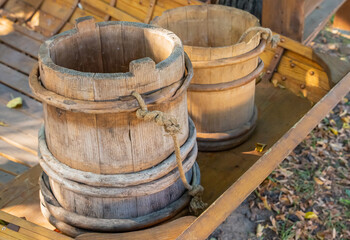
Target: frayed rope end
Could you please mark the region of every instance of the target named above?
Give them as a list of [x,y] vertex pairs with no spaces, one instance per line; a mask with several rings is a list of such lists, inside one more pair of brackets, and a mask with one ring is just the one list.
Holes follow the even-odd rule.
[[204,189],[201,185],[195,185],[189,193],[189,195],[193,197],[191,200],[189,208],[190,213],[196,216],[199,216],[208,205],[208,204],[203,202],[202,197]]

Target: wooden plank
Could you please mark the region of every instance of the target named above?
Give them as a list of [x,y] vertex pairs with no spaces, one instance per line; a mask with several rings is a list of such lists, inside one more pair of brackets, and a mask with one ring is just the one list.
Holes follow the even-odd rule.
[[29,74],[36,62],[37,61],[32,58],[28,57],[28,56],[9,47],[5,45],[0,43],[0,53],[1,51],[0,59],[0,63],[6,64],[6,65],[11,67],[25,74]]
[[40,119],[40,121],[43,117],[43,113],[42,104],[39,102],[9,87],[5,85],[0,83],[0,104],[5,105],[12,99],[17,97],[21,97],[23,103],[21,108],[16,108],[16,110],[24,113],[34,118]]
[[137,0],[118,0],[116,6],[120,10],[128,13],[139,20],[139,21],[143,21],[145,18],[147,14],[148,9],[150,2],[150,0],[143,1],[141,2]]
[[1,35],[0,36],[0,40],[10,46],[31,56],[35,58],[37,58],[39,48],[41,44],[42,43],[31,38],[13,30],[5,34]]
[[0,156],[10,160],[11,161],[19,163],[24,165],[28,167],[32,167],[38,163],[38,157],[33,154],[30,153],[16,147],[2,140],[0,140]]
[[1,189],[5,186],[3,185],[9,182],[15,178],[15,176],[7,172],[3,171],[1,167],[0,168],[0,179]]
[[317,8],[311,13],[309,15],[305,20],[305,26],[303,35],[302,40],[303,44],[307,44],[311,42],[316,36],[320,30],[324,27],[333,14],[344,4],[346,0],[324,0],[319,6],[318,8]]
[[157,2],[157,0],[150,0],[149,8],[146,16],[144,21],[145,23],[149,23],[152,18],[154,11],[155,6]]
[[304,5],[305,9],[304,11],[305,15],[305,18],[320,5],[324,0],[305,0],[305,7]]
[[278,165],[306,136],[323,118],[349,91],[350,79],[350,73],[341,81],[321,100],[292,128],[277,142],[251,167],[231,186],[203,213],[176,239],[206,239],[215,229],[218,225],[226,219],[233,210],[239,206],[239,205]]
[[0,239],[11,240],[18,240],[18,238],[13,237],[6,234],[0,231]]
[[23,234],[12,230],[3,225],[0,224],[0,226],[1,232],[11,237],[13,237],[17,239],[26,240],[31,240],[33,239]]
[[45,37],[42,35],[36,32],[31,30],[26,27],[15,23],[5,18],[1,18],[0,21],[0,25],[5,28],[10,29],[11,29],[12,32],[14,30],[33,39],[34,40],[41,42],[45,40]]
[[7,1],[8,0],[0,0],[0,7],[2,7]]
[[72,4],[69,10],[67,10],[65,14],[62,18],[61,24],[56,28],[57,29],[52,30],[53,35],[56,34],[62,30],[65,25],[69,20],[72,16],[75,10],[76,9],[79,2],[79,0],[75,0]]
[[278,33],[286,36],[298,41],[302,40],[304,24],[304,18],[305,0],[292,0],[294,1],[286,0],[263,0],[262,17],[262,25],[269,28],[274,31]]
[[52,30],[59,28],[61,25],[62,20],[48,13],[41,10],[38,10],[33,16],[30,22],[27,23],[31,28],[47,37],[51,37],[53,34]]
[[11,127],[15,128],[28,135],[32,138],[37,138],[38,131],[43,121],[29,116],[21,112],[16,109],[10,109],[5,106],[1,104],[0,105],[0,110],[1,112],[0,121],[2,121],[9,125],[9,127]]
[[24,22],[31,18],[31,17],[34,13],[36,9],[35,7],[30,4],[26,3],[25,1],[19,0],[8,0],[6,4],[5,4],[3,8],[8,14],[6,14],[6,16],[16,21]]
[[183,232],[196,218],[193,216],[185,216],[187,217],[182,217],[173,221],[163,224],[158,227],[133,232],[123,233],[116,233],[108,234],[94,233],[82,234],[75,239],[80,240],[119,240],[142,240],[146,239],[169,240],[173,240]]
[[350,1],[346,1],[342,7],[338,10],[335,16],[333,24],[333,27],[336,28],[347,31],[350,31],[350,13],[349,15],[350,9]]
[[21,174],[29,169],[29,168],[23,165],[9,160],[1,156],[0,157],[0,170],[5,172],[14,176]]
[[39,196],[38,192],[39,190],[38,179],[42,171],[40,165],[37,165],[32,168],[26,172],[18,176],[12,181],[6,185],[4,189],[0,193],[0,208],[4,211],[18,217],[25,217],[27,221],[29,221],[44,227],[48,229],[47,231],[55,229],[44,217],[41,213],[39,202]]
[[[21,229],[25,229],[28,231],[22,232],[22,233],[40,239],[40,236],[45,237],[45,239],[59,239],[66,240],[71,239],[71,238],[48,229],[32,223],[23,219],[14,216],[3,211],[0,211],[0,219],[5,220],[3,221],[9,222],[21,227],[19,233],[20,231],[21,234]],[[30,232],[35,233],[35,235],[30,234]]]
[[35,96],[33,95],[29,86],[28,80],[28,76],[27,76],[8,67],[0,63],[0,83],[2,83],[17,90],[18,91],[28,96],[35,98]]
[[136,22],[140,22],[138,19],[133,17],[127,13],[124,12],[116,8],[112,7],[108,4],[99,0],[81,0],[82,3],[86,3],[103,12],[121,21],[127,21]]

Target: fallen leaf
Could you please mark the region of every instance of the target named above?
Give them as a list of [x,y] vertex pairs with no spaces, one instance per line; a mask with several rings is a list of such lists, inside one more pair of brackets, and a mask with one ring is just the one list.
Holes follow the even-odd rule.
[[301,236],[301,229],[297,229],[295,233],[295,240],[298,240]]
[[5,127],[9,125],[5,123],[6,122],[0,121],[0,126],[4,126]]
[[15,98],[9,101],[6,106],[9,108],[14,108],[21,107],[22,105],[22,98],[20,97],[16,97],[18,98]]
[[267,145],[268,144],[261,143],[257,143],[255,144],[256,146],[255,151],[260,152],[262,152]]
[[314,177],[314,181],[319,185],[323,185],[325,183],[323,181],[316,177]]
[[263,225],[259,224],[258,225],[256,231],[256,235],[257,237],[261,237],[263,233],[264,227]]
[[264,206],[267,210],[271,211],[271,208],[267,200],[267,196],[265,196],[261,198],[262,202],[263,200]]
[[311,219],[318,218],[317,214],[313,212],[309,212],[305,213],[305,214],[304,218],[307,219]]
[[277,79],[273,79],[272,82],[274,87],[277,87],[278,85],[278,80]]
[[343,124],[342,128],[346,129],[350,129],[350,127],[349,123],[343,123]]
[[337,136],[338,134],[338,132],[335,128],[329,127],[329,129],[333,134]]
[[329,144],[332,150],[336,152],[339,152],[343,150],[343,148],[342,144],[338,143],[331,143]]
[[341,118],[344,123],[350,123],[350,117],[348,116],[344,117]]

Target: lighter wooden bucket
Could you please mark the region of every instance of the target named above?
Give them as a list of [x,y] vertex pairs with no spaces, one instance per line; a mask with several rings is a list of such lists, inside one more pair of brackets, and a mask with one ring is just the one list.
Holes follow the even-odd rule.
[[194,70],[194,77],[188,90],[188,108],[190,116],[194,120],[197,130],[197,139],[200,151],[217,151],[231,148],[241,143],[251,135],[256,125],[257,117],[257,111],[254,104],[255,90],[255,80],[263,69],[263,65],[258,56],[265,49],[266,41],[261,39],[261,33],[255,32],[249,33],[243,42],[238,42],[241,36],[250,28],[260,26],[257,18],[247,12],[230,7],[215,5],[203,5],[201,6],[190,6],[173,9],[163,12],[162,16],[156,18],[151,24],[163,27],[172,31],[183,41],[184,47],[192,62]]
[[[49,220],[55,224],[51,216],[73,227],[99,231],[120,231],[133,230],[152,225],[170,218],[183,209],[190,202],[184,186],[179,177],[172,138],[164,133],[164,129],[153,122],[137,119],[135,112],[141,106],[131,94],[134,90],[140,93],[150,110],[158,110],[176,117],[183,130],[178,136],[184,172],[188,181],[192,180],[192,171],[197,154],[195,127],[187,113],[186,90],[193,75],[191,63],[185,54],[180,39],[174,34],[161,28],[139,23],[115,22],[96,23],[90,16],[78,20],[75,29],[60,34],[48,40],[40,46],[38,67],[33,70],[30,77],[30,85],[35,95],[43,101],[45,122],[39,136],[40,163],[45,173],[43,179],[47,179],[41,190],[41,203],[50,215]],[[95,225],[91,219],[102,219],[109,221],[109,225]],[[125,223],[139,218],[144,220],[132,225]],[[84,222],[68,221],[76,215]]]

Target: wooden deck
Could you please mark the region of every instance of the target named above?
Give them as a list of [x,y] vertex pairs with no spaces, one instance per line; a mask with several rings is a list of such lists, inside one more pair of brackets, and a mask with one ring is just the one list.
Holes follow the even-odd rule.
[[[232,150],[218,153],[199,153],[198,160],[202,174],[202,183],[205,188],[204,200],[211,205],[198,219],[191,218],[183,227],[188,229],[179,238],[184,239],[203,239],[235,209],[244,199],[280,162],[345,94],[349,91],[350,79],[349,74],[340,84],[333,87],[348,72],[349,68],[338,65],[339,71],[334,71],[335,67],[329,69],[313,62],[315,57],[310,49],[301,46],[287,40],[279,45],[285,48],[284,57],[274,68],[278,68],[273,78],[280,84],[276,88],[271,82],[263,81],[257,85],[256,100],[259,112],[258,126],[252,137],[245,143]],[[55,229],[40,213],[38,177],[41,172],[37,157],[37,134],[42,122],[42,105],[32,94],[28,84],[28,74],[35,63],[38,49],[41,43],[45,37],[11,22],[5,19],[0,19],[0,165],[0,209],[17,217],[24,217],[29,221],[51,230]],[[7,102],[15,97],[23,97],[23,107],[15,109],[10,109],[6,107]],[[267,143],[267,149],[261,154],[254,152],[256,142]],[[268,49],[262,59],[268,64],[274,58],[275,52]],[[24,239],[22,235],[17,235],[11,232],[5,236],[9,239]],[[64,236],[55,234],[49,237],[40,235],[41,239],[60,239]],[[319,85],[316,86],[308,74],[318,75]],[[126,235],[108,235],[114,239],[126,239]],[[6,220],[7,215],[0,212],[0,219]],[[321,85],[329,81],[335,82],[329,86]],[[175,236],[179,235],[182,231],[177,231]],[[148,238],[139,233],[139,237]],[[93,234],[91,239],[98,239]],[[18,225],[22,222],[16,218]],[[308,91],[307,96],[302,92]],[[310,101],[318,104],[314,106]],[[330,60],[326,63],[331,65]],[[305,96],[300,97],[300,93]]]

